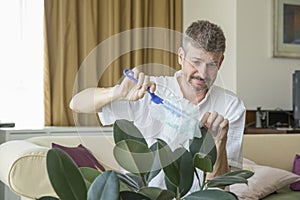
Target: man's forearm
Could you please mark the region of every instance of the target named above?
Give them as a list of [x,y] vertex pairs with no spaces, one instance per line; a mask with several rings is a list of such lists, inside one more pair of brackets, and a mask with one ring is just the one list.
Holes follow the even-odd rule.
[[229,167],[227,158],[226,143],[225,141],[216,141],[215,144],[216,144],[217,154],[217,158],[215,163],[213,167],[213,172],[207,174],[207,179],[211,179],[217,176],[218,176],[222,175],[230,171],[230,167]]
[[102,111],[102,107],[111,102],[120,99],[120,95],[115,93],[115,87],[110,87],[108,88],[89,88],[82,91],[75,95],[72,99],[70,103],[70,108],[76,112],[85,113],[94,113]]

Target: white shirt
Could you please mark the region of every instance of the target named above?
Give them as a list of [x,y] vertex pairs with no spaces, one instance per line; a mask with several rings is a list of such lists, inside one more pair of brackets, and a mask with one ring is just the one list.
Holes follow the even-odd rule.
[[[145,94],[144,98],[140,99],[137,101],[118,101],[112,102],[102,108],[102,112],[98,113],[101,121],[103,125],[108,125],[112,124],[119,119],[126,119],[134,122],[134,123],[144,136],[149,146],[153,144],[157,138],[164,140],[173,150],[181,146],[188,148],[189,142],[187,136],[161,121],[169,119],[169,115],[162,119],[161,118],[164,109],[161,105],[157,105],[151,101],[150,95]],[[198,109],[197,116],[192,116],[200,120],[205,113],[215,111],[222,115],[229,120],[229,127],[226,151],[227,149],[228,164],[234,168],[242,168],[242,139],[244,130],[245,116],[245,108],[243,102],[232,92],[213,84],[204,98],[198,105]],[[177,71],[173,77],[151,77],[150,80],[156,83],[156,89],[155,94],[171,102],[176,106],[180,106],[182,101],[186,102],[187,100],[183,98],[183,94],[178,83],[177,78],[181,73],[181,71]],[[172,119],[170,119],[172,124]]]

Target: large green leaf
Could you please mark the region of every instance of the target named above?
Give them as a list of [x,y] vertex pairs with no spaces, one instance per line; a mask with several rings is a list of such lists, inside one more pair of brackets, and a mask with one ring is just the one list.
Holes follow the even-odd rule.
[[[120,200],[152,200],[149,197],[145,196],[145,195],[130,191],[124,191],[120,192]],[[111,200],[110,198],[109,200]]]
[[171,200],[175,198],[175,193],[169,190],[165,190],[160,188],[154,187],[144,187],[139,190],[138,193],[142,194],[148,197],[152,200]]
[[211,134],[208,133],[206,128],[202,127],[201,128],[202,137],[200,138],[193,137],[195,138],[191,141],[189,149],[192,154],[193,158],[195,154],[200,152],[201,154],[205,155],[209,155],[211,159],[213,165],[215,164],[217,156],[217,151],[216,149],[214,140]]
[[139,141],[144,144],[147,145],[146,141],[143,136],[139,130],[133,123],[133,122],[123,119],[121,120],[116,120],[116,121],[113,126],[114,138],[115,143],[117,143],[123,140],[130,139],[136,140]]
[[174,185],[168,178],[167,176],[164,176],[165,184],[167,189],[171,191],[175,194],[177,194],[179,186]]
[[87,191],[86,185],[81,173],[72,159],[63,151],[61,149],[53,148],[48,151],[46,161],[47,165],[47,169],[50,181],[56,193],[60,198],[62,200],[81,200],[86,199]]
[[182,199],[185,200],[237,200],[236,196],[233,194],[222,190],[210,189],[208,190],[203,190],[195,192],[190,194],[184,198]]
[[88,189],[92,183],[96,178],[97,176],[101,174],[101,171],[97,170],[93,168],[86,167],[83,167],[79,168],[83,176]]
[[207,183],[206,183],[208,187],[219,187],[231,185],[237,183],[243,183],[247,184],[248,183],[247,179],[244,178],[239,176],[219,176],[207,181]]
[[178,165],[172,151],[168,145],[163,141],[159,139],[158,140],[157,144],[158,146],[158,151],[160,162],[161,165],[165,174],[165,175],[172,185],[173,184],[175,187],[179,186],[180,180],[180,175],[178,167]]
[[144,144],[138,141],[130,139],[126,139],[128,140],[123,140],[117,143],[114,148],[113,151],[114,156],[119,164],[121,166],[129,172],[139,174],[147,173],[152,170],[151,169],[152,163],[153,165],[154,156],[151,150]]
[[[88,191],[88,195],[87,199],[90,200],[108,200],[106,199],[113,200],[119,200],[119,180],[115,171],[106,171],[97,177],[90,187]],[[85,199],[80,199],[83,200]]]
[[59,200],[59,199],[55,197],[45,196],[46,197],[42,197],[36,200]]
[[213,170],[212,162],[209,155],[203,155],[200,153],[196,153],[194,157],[194,166],[199,169],[206,173],[207,172],[212,172]]
[[238,170],[230,172],[229,172],[223,175],[224,176],[239,176],[244,178],[247,179],[254,175],[254,172],[247,170]]
[[179,171],[180,178],[179,189],[180,197],[184,196],[190,189],[193,183],[194,177],[194,172],[193,159],[191,153],[186,150],[186,149],[182,147],[183,148],[179,148],[174,151],[174,157],[178,158],[176,162],[177,162]]
[[158,150],[157,152],[158,147],[157,142],[153,144],[150,148],[153,153],[154,157],[153,166],[152,164],[151,170],[147,175],[146,180],[148,184],[154,177],[158,175],[161,170],[161,167],[159,157]]

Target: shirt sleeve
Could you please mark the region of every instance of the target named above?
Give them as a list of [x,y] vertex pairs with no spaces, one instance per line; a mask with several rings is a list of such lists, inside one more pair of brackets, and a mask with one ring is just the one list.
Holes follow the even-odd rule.
[[227,143],[227,149],[228,163],[232,168],[236,168],[241,169],[242,167],[242,141],[244,132],[245,118],[245,108],[243,102],[239,99],[237,98],[230,106],[230,107],[226,115],[228,116],[229,122],[229,127]]
[[105,105],[107,106],[102,107],[102,112],[99,112],[98,115],[100,119],[101,122],[104,126],[113,124],[116,120],[121,119],[125,119],[132,120],[132,116],[130,114],[127,109],[129,106],[129,102],[125,101],[116,101],[114,102],[110,102],[112,103]]
[[101,122],[104,126],[113,124],[116,120],[123,119],[124,119],[138,123],[141,121],[145,120],[145,116],[149,115],[149,101],[150,103],[149,95],[145,95],[144,98],[140,99],[136,101],[115,101],[108,104],[102,108],[102,112],[99,112],[98,115]]

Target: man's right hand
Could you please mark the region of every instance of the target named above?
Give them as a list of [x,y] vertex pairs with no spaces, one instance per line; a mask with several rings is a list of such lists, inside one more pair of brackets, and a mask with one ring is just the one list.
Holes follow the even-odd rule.
[[138,83],[135,82],[125,77],[121,83],[120,85],[115,86],[115,94],[121,98],[119,99],[134,101],[144,97],[145,93],[147,93],[148,87],[151,93],[153,93],[156,89],[156,84],[153,82],[151,82],[149,76],[145,75],[144,73],[140,72],[136,69],[133,69],[134,74],[134,78],[138,79]]

